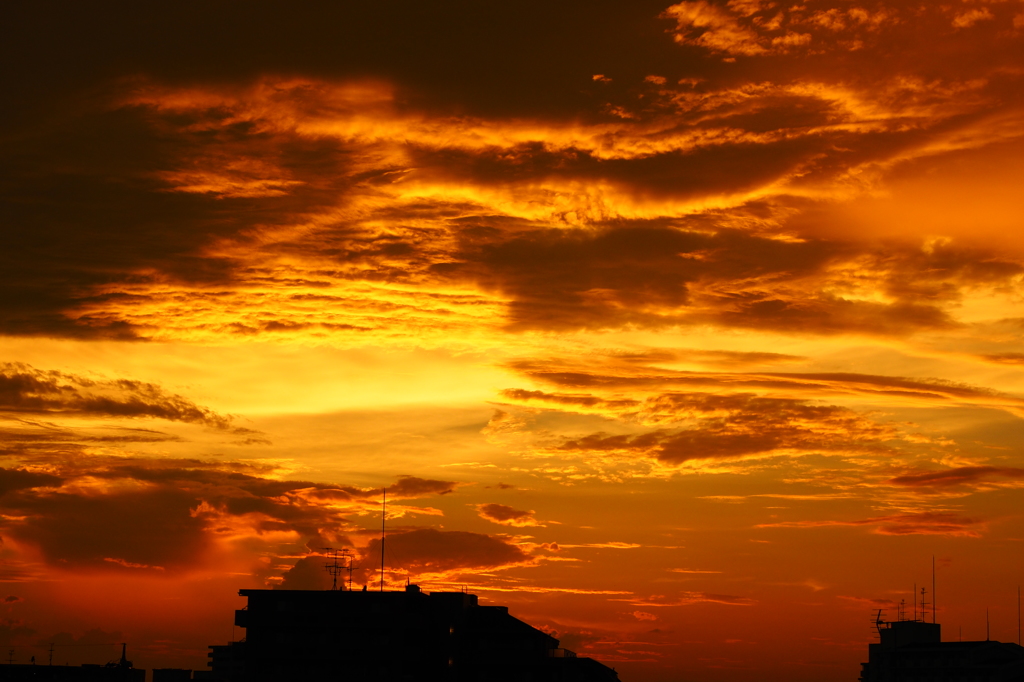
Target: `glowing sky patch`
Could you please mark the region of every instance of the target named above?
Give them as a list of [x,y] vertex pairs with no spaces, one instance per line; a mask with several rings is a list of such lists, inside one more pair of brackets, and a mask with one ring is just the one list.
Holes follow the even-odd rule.
[[71,662],[107,660],[106,642],[130,641],[140,667],[203,667],[207,645],[227,642],[239,587],[326,588],[329,547],[352,551],[357,587],[379,581],[381,494],[388,493],[387,585],[471,590],[638,682],[852,679],[865,654],[867,612],[899,603],[939,557],[939,621],[979,638],[988,603],[994,638],[1013,641],[1012,592],[1021,579],[1024,406],[1024,242],[1021,237],[1024,128],[1020,56],[1024,7],[1018,0],[960,0],[942,5],[734,0],[520,3],[514,11],[481,3],[268,6],[263,14],[186,3],[128,13],[74,7],[21,9],[0,49],[22,68],[5,82],[3,232],[0,273],[0,639],[23,662],[53,641]]

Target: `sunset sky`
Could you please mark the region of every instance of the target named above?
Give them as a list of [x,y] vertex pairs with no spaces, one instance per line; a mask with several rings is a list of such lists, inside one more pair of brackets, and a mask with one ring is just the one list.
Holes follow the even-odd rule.
[[350,548],[356,555],[355,585],[379,585],[381,489],[388,495],[387,585],[470,591],[619,671],[623,682],[854,681],[876,612],[931,586],[932,556],[937,566],[939,618],[947,638],[984,639],[987,607],[995,640],[1017,641],[1017,592],[1024,570],[1024,1],[672,0],[465,2],[31,2],[5,7],[2,29],[0,324],[0,657],[26,663],[55,642],[54,663],[106,662],[125,640],[137,667],[205,667],[207,646],[243,636],[232,624],[239,588],[330,586],[322,548]]

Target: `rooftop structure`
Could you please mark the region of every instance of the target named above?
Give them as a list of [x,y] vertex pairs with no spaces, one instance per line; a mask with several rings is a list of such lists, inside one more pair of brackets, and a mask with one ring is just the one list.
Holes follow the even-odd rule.
[[240,595],[249,598],[247,607],[236,612],[236,625],[246,629],[245,643],[234,643],[231,657],[222,657],[224,668],[212,653],[211,670],[195,679],[257,682],[338,679],[381,682],[518,682],[528,679],[534,682],[618,682],[618,673],[598,662],[559,647],[556,638],[508,614],[507,607],[479,605],[476,595],[460,592],[423,592],[414,584],[401,591],[240,590]]
[[911,620],[883,621],[880,611],[876,621],[880,642],[869,644],[869,661],[862,664],[861,682],[1024,682],[1024,649],[1017,644],[992,641],[941,641],[941,625],[916,619]]
[[145,682],[147,671],[134,668],[132,662],[126,658],[126,645],[122,645],[122,654],[120,660],[103,665],[95,664],[85,664],[80,666],[29,664],[0,664],[0,681],[11,682]]

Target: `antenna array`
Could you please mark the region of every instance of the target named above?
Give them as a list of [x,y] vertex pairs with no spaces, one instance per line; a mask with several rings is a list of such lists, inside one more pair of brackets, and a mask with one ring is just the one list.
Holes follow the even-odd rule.
[[353,558],[350,549],[346,548],[338,549],[327,547],[322,550],[330,552],[329,556],[333,559],[332,563],[326,565],[325,569],[332,577],[332,591],[338,590],[338,576],[344,571],[348,571],[348,590],[351,591],[352,574],[353,566]]

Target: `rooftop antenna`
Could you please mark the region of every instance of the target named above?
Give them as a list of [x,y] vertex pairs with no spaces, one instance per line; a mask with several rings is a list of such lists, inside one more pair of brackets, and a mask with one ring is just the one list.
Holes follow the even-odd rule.
[[925,601],[926,589],[923,587],[920,588],[921,598],[921,618],[922,622],[926,622],[926,615],[927,611],[926,607],[929,603]]
[[876,629],[878,633],[879,638],[881,638],[881,627],[884,622],[882,618],[883,609],[877,609],[877,614],[874,623]]
[[382,520],[381,543],[381,558],[380,581],[380,592],[384,591],[385,554],[385,534],[386,512],[386,487],[382,489],[383,498],[382,505]]
[[[349,556],[349,551],[346,547],[340,550],[326,546],[323,550],[332,553],[329,555],[333,558],[333,562],[325,566],[325,570],[332,576],[332,591],[338,590],[338,577],[343,570],[349,570],[350,578],[351,583],[351,559]],[[339,555],[347,560],[348,567],[338,563]],[[351,584],[349,585],[349,589],[351,592]]]

